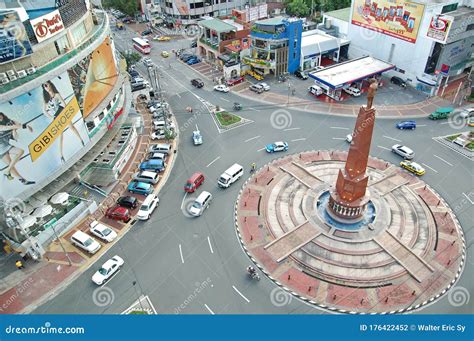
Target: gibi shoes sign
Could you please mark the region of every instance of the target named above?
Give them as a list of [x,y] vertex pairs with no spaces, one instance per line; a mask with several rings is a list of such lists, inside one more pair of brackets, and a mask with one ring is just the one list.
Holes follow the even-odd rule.
[[37,18],[30,20],[32,26],[36,37],[39,43],[43,41],[50,38],[59,33],[64,29],[64,25],[58,9],[47,14]]

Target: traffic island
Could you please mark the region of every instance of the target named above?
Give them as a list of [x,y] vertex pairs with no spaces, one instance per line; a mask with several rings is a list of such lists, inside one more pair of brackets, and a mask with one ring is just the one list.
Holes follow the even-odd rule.
[[209,110],[213,118],[220,133],[226,131],[242,126],[249,123],[254,122],[237,115],[223,109],[217,106]]
[[277,159],[261,168],[244,185],[235,204],[235,223],[240,241],[247,254],[264,273],[279,286],[301,299],[325,310],[344,313],[402,313],[419,309],[439,299],[455,284],[463,270],[466,248],[463,232],[454,213],[437,193],[419,178],[410,174],[398,167],[382,160],[369,157],[367,171],[371,208],[367,208],[368,220],[355,224],[345,224],[335,220],[324,208],[339,172],[344,166],[348,153],[340,151],[310,151]]

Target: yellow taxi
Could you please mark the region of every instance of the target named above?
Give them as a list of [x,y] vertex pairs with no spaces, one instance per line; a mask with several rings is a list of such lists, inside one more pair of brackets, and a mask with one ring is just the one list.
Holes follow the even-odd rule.
[[425,174],[425,169],[420,165],[418,163],[406,160],[400,162],[400,166],[405,169],[414,174],[420,176]]
[[473,127],[474,127],[474,116],[472,116],[468,118],[468,123],[467,121],[468,126]]
[[166,36],[160,36],[157,40],[162,42],[166,41],[170,41],[171,39],[170,37]]
[[162,51],[161,54],[161,56],[165,58],[169,57],[169,53],[166,51]]

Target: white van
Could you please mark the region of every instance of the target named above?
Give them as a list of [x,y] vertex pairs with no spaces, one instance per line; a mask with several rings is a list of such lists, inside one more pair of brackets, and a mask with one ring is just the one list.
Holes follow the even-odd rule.
[[239,179],[243,174],[243,168],[242,166],[238,164],[234,164],[229,168],[222,174],[221,175],[218,180],[218,184],[220,187],[227,188],[233,183]]
[[71,240],[72,244],[86,251],[91,254],[95,254],[101,247],[101,245],[94,239],[85,233],[81,231],[77,231],[72,235]]
[[133,180],[140,181],[138,182],[143,182],[153,184],[159,183],[158,182],[160,178],[159,174],[157,172],[149,171],[140,171],[142,172],[138,172],[133,175]]
[[316,85],[311,85],[308,89],[308,91],[312,94],[316,96],[320,96],[319,95],[323,94],[323,89],[320,87]]
[[212,199],[212,194],[206,191],[203,191],[196,199],[191,207],[190,206],[189,213],[192,215],[197,217],[198,216],[202,215],[203,211],[209,206]]
[[151,148],[147,151],[156,153],[155,152],[167,154],[167,155],[170,154],[171,150],[171,145],[169,144],[156,144],[149,147]]

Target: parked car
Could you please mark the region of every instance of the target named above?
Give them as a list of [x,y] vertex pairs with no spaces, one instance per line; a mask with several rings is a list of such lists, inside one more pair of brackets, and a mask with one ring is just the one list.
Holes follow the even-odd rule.
[[159,144],[151,145],[148,150],[148,152],[159,152],[167,154],[170,154],[171,150],[171,145],[166,143],[161,143]]
[[136,208],[138,205],[138,199],[132,196],[122,196],[120,197],[119,197],[116,203],[121,206],[123,207],[132,208]]
[[404,145],[396,144],[392,146],[391,150],[396,154],[397,154],[405,159],[411,160],[412,159],[413,159],[415,154],[414,151]]
[[197,88],[202,88],[204,86],[204,82],[201,79],[197,78],[196,79],[192,79],[191,82],[192,85]]
[[357,97],[361,95],[361,93],[359,89],[355,87],[349,86],[351,87],[343,88],[343,89],[345,92],[355,97]]
[[226,81],[226,85],[229,86],[233,86],[241,83],[245,80],[244,79],[243,77],[239,77],[237,78],[233,78]]
[[129,70],[129,75],[133,78],[138,77],[140,76],[138,72],[135,70]]
[[149,194],[143,202],[138,212],[137,213],[137,219],[142,220],[148,220],[155,209],[159,203],[159,199],[156,195],[152,194]]
[[451,107],[442,107],[444,108],[439,108],[434,112],[431,113],[428,117],[428,118],[433,120],[444,119],[448,118],[451,113],[454,109]]
[[308,89],[308,91],[312,94],[316,96],[320,96],[319,95],[323,94],[323,89],[320,87],[316,85],[311,85]]
[[265,91],[263,87],[261,85],[257,84],[252,84],[249,88],[250,90],[255,92],[259,94],[264,92]]
[[104,284],[108,280],[113,277],[113,275],[117,273],[121,268],[124,264],[124,260],[119,256],[115,255],[115,256],[105,262],[99,270],[92,276],[92,280],[95,284],[100,285]]
[[201,145],[203,142],[202,136],[199,130],[194,130],[192,134],[193,144],[196,145]]
[[400,86],[404,88],[406,87],[406,81],[399,77],[395,76],[393,76],[392,78],[391,76],[390,82],[393,84]]
[[117,233],[109,227],[95,220],[90,224],[90,232],[97,237],[106,242],[111,242],[117,237]]
[[266,145],[265,150],[269,153],[284,151],[287,151],[288,149],[288,144],[287,142],[279,141]]
[[154,119],[153,124],[155,130],[160,129],[162,129],[167,130],[165,129],[171,130],[175,130],[175,126],[174,123],[168,120],[155,120]]
[[196,172],[188,179],[184,187],[185,192],[190,193],[192,193],[204,182],[205,178],[203,174],[199,172]]
[[152,30],[151,29],[147,29],[143,31],[142,30],[141,35],[142,37],[145,36],[152,34]]
[[346,136],[345,141],[349,143],[351,143],[353,141],[353,137],[352,133],[347,135]]
[[149,183],[151,184],[155,184],[159,182],[160,177],[157,172],[149,171],[141,171],[133,174],[132,179],[136,181]]
[[147,195],[153,192],[153,187],[151,184],[143,182],[139,182],[134,180],[129,183],[127,190],[131,193],[133,193],[143,195]]
[[141,171],[145,170],[154,171],[159,173],[163,171],[165,168],[165,163],[161,160],[149,160],[141,163],[140,164],[139,168]]
[[197,46],[197,41],[192,41],[191,45],[189,46],[192,48],[196,48]]
[[141,90],[146,89],[146,87],[145,83],[137,83],[133,84],[132,82],[131,86],[132,92],[138,91]]
[[82,231],[77,231],[72,235],[70,240],[72,244],[84,250],[90,254],[95,254],[101,247],[100,243],[98,243],[95,239],[91,237],[87,234]]
[[166,51],[162,51],[161,54],[161,56],[165,58],[169,57],[169,53]]
[[188,60],[187,63],[188,65],[192,65],[197,64],[201,62],[201,59],[197,58],[192,58]]
[[147,160],[154,160],[154,159],[166,161],[167,155],[167,154],[156,152],[149,152],[147,156]]
[[171,40],[172,39],[168,36],[161,36],[156,40],[162,42],[167,42]]
[[197,56],[195,55],[186,55],[180,59],[184,62],[186,62],[191,59],[197,58]]
[[294,75],[298,78],[303,79],[301,80],[305,80],[309,78],[308,77],[305,72],[298,70],[297,70]]
[[412,130],[416,128],[416,121],[412,120],[406,120],[408,121],[403,121],[396,124],[396,127],[399,129],[403,129],[401,130],[408,129],[412,129]]
[[265,91],[269,91],[270,89],[270,87],[267,83],[261,82],[257,84],[260,85],[264,90]]
[[131,217],[128,209],[117,205],[110,208],[108,208],[105,214],[106,217],[114,220],[121,221],[125,222],[126,223],[130,221]]
[[425,174],[425,169],[420,165],[418,163],[406,160],[400,162],[400,166],[403,168],[407,169],[410,172],[420,176]]
[[225,85],[222,84],[214,86],[214,88],[213,88],[215,91],[227,93],[229,92],[229,88]]
[[161,140],[166,138],[166,135],[164,130],[160,129],[156,131],[154,131],[151,135],[151,139],[154,140]]

